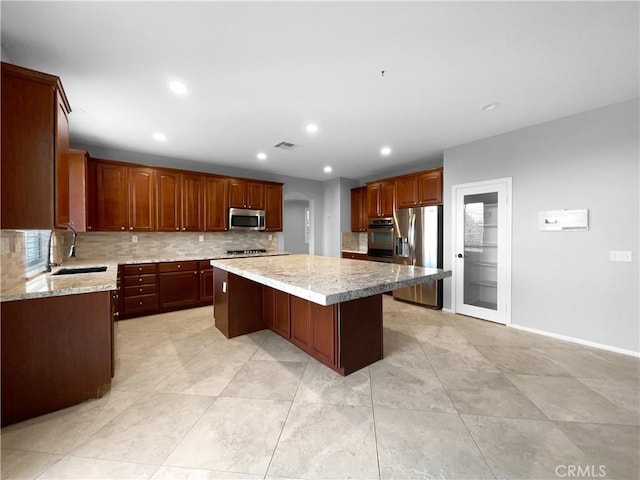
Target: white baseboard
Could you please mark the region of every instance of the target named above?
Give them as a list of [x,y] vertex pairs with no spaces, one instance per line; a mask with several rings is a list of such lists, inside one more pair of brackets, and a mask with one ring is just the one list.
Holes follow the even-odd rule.
[[512,324],[508,326],[517,329],[558,339],[605,350],[636,357],[640,357],[640,352],[637,352],[607,345],[572,337],[553,333],[528,327]]
[[443,312],[450,313],[455,313],[455,311],[453,311],[453,310],[449,308],[444,308],[443,306],[442,310]]

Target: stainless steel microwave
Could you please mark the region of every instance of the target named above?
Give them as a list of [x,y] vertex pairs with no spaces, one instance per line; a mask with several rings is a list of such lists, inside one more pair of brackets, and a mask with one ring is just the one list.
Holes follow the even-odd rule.
[[265,231],[265,211],[263,210],[235,208],[229,208],[229,229],[234,230],[244,230]]

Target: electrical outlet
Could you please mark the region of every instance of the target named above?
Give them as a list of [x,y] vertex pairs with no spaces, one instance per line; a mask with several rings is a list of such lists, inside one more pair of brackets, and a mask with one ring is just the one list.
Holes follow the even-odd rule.
[[268,235],[268,239],[270,242],[273,238],[273,235],[271,234]]
[[136,235],[132,235],[131,240],[132,238],[132,243],[137,243],[138,241],[138,236]]
[[609,251],[609,260],[613,262],[631,262],[632,260],[632,252],[630,251]]
[[199,238],[199,242],[204,242],[204,235],[199,235],[198,240]]

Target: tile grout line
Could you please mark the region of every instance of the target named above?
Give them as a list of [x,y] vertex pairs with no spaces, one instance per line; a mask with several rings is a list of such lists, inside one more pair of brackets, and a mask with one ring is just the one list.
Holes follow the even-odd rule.
[[381,477],[380,459],[380,455],[377,434],[377,430],[375,418],[375,411],[373,397],[372,377],[371,376],[370,368],[371,367],[367,366],[367,371],[369,378],[371,405],[373,425],[374,437],[375,446],[376,450],[376,457],[378,473],[378,479],[382,478]]

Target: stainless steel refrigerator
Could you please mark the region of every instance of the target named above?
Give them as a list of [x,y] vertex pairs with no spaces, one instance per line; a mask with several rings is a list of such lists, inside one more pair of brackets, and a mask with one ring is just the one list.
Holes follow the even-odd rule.
[[[394,236],[393,263],[436,268],[443,268],[442,229],[442,206],[435,206],[397,209],[394,213]],[[434,308],[442,309],[442,280],[439,280],[420,285],[394,290],[393,298],[425,305]]]

